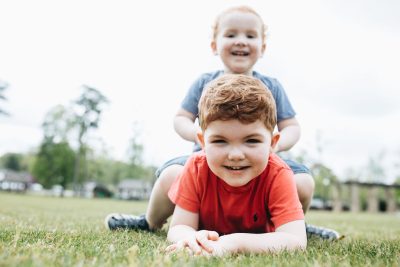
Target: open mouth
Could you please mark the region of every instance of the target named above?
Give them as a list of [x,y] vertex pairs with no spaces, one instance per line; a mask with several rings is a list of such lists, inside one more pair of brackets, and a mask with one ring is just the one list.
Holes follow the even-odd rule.
[[233,50],[232,55],[237,56],[247,56],[251,53],[248,52],[242,51],[234,51]]
[[238,171],[239,170],[243,170],[249,168],[249,166],[223,166],[227,169],[230,170]]

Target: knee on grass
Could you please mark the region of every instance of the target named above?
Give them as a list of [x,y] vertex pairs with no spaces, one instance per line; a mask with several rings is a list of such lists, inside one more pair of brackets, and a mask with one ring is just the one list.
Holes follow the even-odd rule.
[[314,191],[315,185],[315,183],[313,178],[310,174],[306,173],[298,173],[300,174],[295,174],[295,178],[296,182],[297,190],[300,202],[302,203],[303,209],[304,210],[306,211],[312,199]]
[[172,184],[182,171],[183,170],[183,166],[179,165],[171,165],[163,170],[160,174],[159,178],[157,179],[156,183],[158,183],[158,186],[162,188],[164,191],[168,192],[168,191]]

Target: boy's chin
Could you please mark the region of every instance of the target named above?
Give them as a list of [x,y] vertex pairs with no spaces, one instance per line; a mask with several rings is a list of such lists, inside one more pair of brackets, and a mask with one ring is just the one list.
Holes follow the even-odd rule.
[[245,67],[236,67],[231,69],[231,73],[236,74],[248,74],[248,72],[249,72],[251,68]]
[[222,179],[225,183],[232,187],[240,187],[245,185],[249,183],[252,179],[248,180],[242,180],[238,181],[237,179]]

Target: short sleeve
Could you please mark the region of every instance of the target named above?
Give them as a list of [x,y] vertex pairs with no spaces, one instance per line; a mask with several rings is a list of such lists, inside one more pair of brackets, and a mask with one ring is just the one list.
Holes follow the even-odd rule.
[[281,84],[278,80],[274,80],[274,86],[275,96],[274,96],[277,108],[277,118],[278,122],[287,119],[294,117],[296,114],[286,93]]
[[304,216],[301,204],[298,197],[297,190],[295,182],[292,171],[287,168],[281,168],[278,172],[271,185],[268,203],[269,212],[270,210],[271,220],[276,228],[284,224],[292,221],[305,219]]
[[224,72],[221,71],[214,71],[216,72],[211,72],[202,74],[191,86],[188,91],[186,95],[181,103],[181,107],[187,111],[193,113],[197,118],[198,114],[198,104],[200,100],[204,87],[211,81],[219,76]]
[[181,104],[181,107],[186,110],[190,112],[196,116],[198,116],[198,105],[204,86],[204,80],[202,75],[201,77],[196,80],[191,86],[188,91]]
[[198,179],[198,173],[196,165],[196,159],[195,154],[188,159],[180,176],[175,180],[170,189],[168,193],[168,196],[173,203],[177,205],[186,210],[193,212],[199,212],[200,206],[199,190]]
[[268,88],[271,92],[274,98],[276,104],[277,114],[277,121],[279,122],[283,120],[295,117],[296,113],[283,87],[279,81],[277,79],[268,77],[260,74],[258,72],[254,72],[254,76],[261,80]]

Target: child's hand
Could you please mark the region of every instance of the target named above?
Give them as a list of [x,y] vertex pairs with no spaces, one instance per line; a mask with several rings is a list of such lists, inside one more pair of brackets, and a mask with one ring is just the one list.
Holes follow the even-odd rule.
[[[229,242],[230,241],[225,238],[223,238],[227,236],[219,237],[219,236],[217,232],[211,231],[204,231],[208,233],[199,233],[199,232],[203,232],[199,230],[198,234],[199,234],[198,239],[198,241],[201,245],[203,249],[203,256],[205,251],[207,252],[206,256],[216,256],[220,257],[225,255],[230,252],[229,251]],[[205,240],[204,235],[208,235],[206,239]]]
[[208,253],[212,254],[213,253],[214,243],[219,239],[219,235],[217,232],[213,231],[203,230],[199,230],[201,231],[197,231],[195,235],[198,243],[202,248],[204,250]]
[[174,244],[172,244],[166,248],[166,252],[169,253],[175,252],[181,250],[187,250],[190,254],[195,255],[215,255],[214,250],[219,247],[215,244],[219,237],[218,233],[214,231],[200,230],[202,231],[196,231],[194,235],[187,238],[181,240]]
[[199,255],[202,253],[202,249],[199,244],[198,244],[195,236],[194,235],[190,237],[180,240],[177,242],[168,246],[165,250],[167,253],[171,253],[179,251],[187,250],[190,254]]

